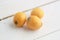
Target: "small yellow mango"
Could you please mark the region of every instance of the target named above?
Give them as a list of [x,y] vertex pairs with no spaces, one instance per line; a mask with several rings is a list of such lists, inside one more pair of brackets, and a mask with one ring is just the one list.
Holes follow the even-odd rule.
[[30,16],[27,20],[27,28],[32,30],[36,30],[40,28],[41,28],[42,24],[41,19],[38,18],[40,17],[34,16]]
[[13,20],[15,25],[18,27],[23,27],[24,24],[26,20],[26,16],[25,13],[21,12],[17,12],[14,16]]
[[31,13],[31,15],[34,15],[40,18],[42,18],[44,15],[44,11],[40,8],[34,8]]

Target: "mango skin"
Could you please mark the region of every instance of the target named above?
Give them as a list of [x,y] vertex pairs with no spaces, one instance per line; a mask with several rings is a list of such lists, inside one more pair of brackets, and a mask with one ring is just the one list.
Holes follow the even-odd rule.
[[34,15],[40,18],[40,19],[43,18],[44,14],[44,11],[40,8],[34,8],[31,13],[31,15]]
[[31,30],[39,30],[37,29],[41,28],[42,24],[41,19],[40,19],[36,16],[30,16],[27,21],[27,28]]
[[13,20],[15,25],[20,28],[21,26],[22,28],[26,20],[26,16],[25,13],[21,12],[17,12],[14,16]]

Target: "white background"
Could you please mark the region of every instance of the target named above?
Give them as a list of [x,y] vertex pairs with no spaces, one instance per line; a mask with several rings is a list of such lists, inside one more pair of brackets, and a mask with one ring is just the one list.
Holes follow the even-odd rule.
[[[0,21],[0,40],[34,40],[35,39],[35,40],[60,40],[60,30],[58,32],[55,32],[56,33],[51,34],[44,37],[41,37],[42,36],[51,32],[60,29],[60,1],[54,3],[53,4],[49,4],[49,5],[45,6],[44,7],[41,7],[43,10],[44,11],[44,16],[43,19],[42,19],[43,25],[41,29],[35,31],[31,31],[24,28],[15,28],[15,26],[13,22],[13,17],[7,19],[6,20]],[[0,18],[2,18],[11,15],[11,14],[15,14],[16,12],[23,11],[23,10],[30,9],[30,8],[33,8],[39,5],[45,4],[42,4],[53,1],[53,0],[0,0]],[[27,12],[26,12],[27,18],[30,14],[31,13],[31,10]],[[41,37],[41,38],[40,37]]]

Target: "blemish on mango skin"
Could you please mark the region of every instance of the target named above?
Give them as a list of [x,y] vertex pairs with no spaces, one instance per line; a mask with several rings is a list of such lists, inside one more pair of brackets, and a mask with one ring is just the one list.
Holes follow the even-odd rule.
[[42,24],[41,19],[36,16],[30,16],[28,21],[28,18],[27,21],[27,28],[31,30],[36,30],[40,28],[41,28]]
[[15,22],[16,26],[18,23],[16,20]]
[[14,16],[13,20],[15,25],[18,27],[23,27],[24,24],[26,20],[26,16],[25,13],[21,12],[17,12]]
[[43,18],[44,14],[44,11],[40,8],[34,8],[31,13],[31,15],[34,15],[40,18],[40,19]]

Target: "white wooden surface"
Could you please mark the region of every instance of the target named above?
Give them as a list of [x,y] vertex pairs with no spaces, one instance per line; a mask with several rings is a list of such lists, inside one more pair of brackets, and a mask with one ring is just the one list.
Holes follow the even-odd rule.
[[[0,21],[0,40],[34,40],[35,39],[35,40],[60,40],[60,31],[58,31],[52,34],[48,35],[44,37],[41,37],[42,36],[51,32],[60,29],[60,1],[54,3],[43,7],[41,7],[45,13],[44,15],[44,18],[42,19],[43,25],[42,28],[36,31],[30,31],[30,30],[27,30],[25,28],[20,28],[19,30],[18,28],[15,28],[15,25],[13,24],[13,17],[6,19],[6,20]],[[16,12],[21,11],[35,7],[35,6],[41,5],[41,4],[44,4],[44,3],[50,2],[54,0],[0,0],[0,18],[6,17],[5,16],[8,16],[12,14],[15,14]],[[26,12],[27,17],[29,16],[31,11]],[[41,37],[41,38],[40,38]]]

